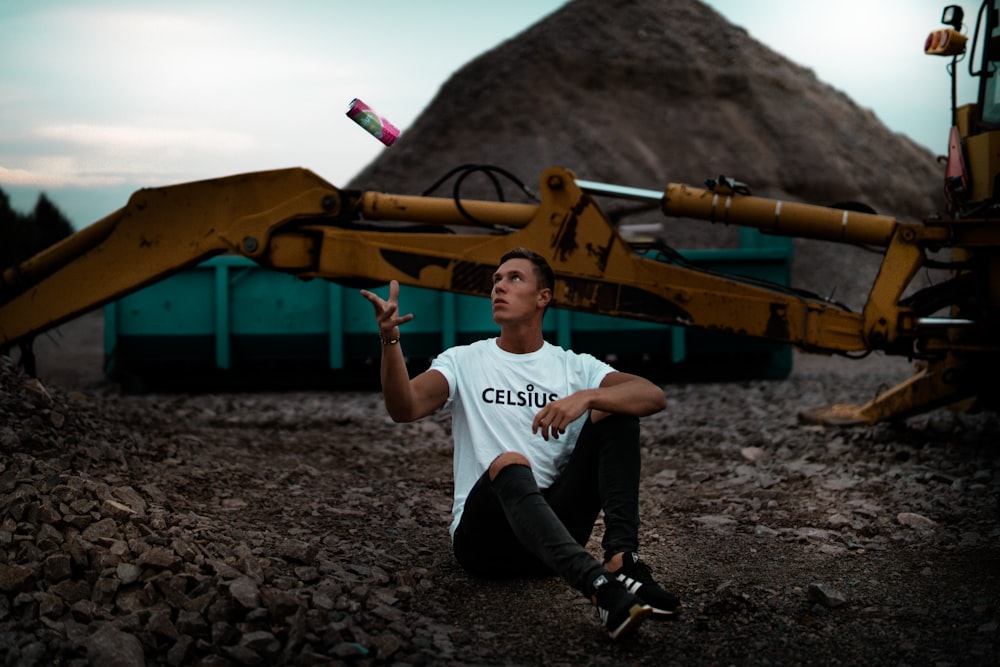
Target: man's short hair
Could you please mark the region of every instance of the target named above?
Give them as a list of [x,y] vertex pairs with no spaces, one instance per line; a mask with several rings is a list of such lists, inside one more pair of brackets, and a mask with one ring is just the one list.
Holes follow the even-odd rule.
[[522,247],[516,247],[504,254],[500,261],[500,265],[512,259],[527,259],[532,263],[537,282],[540,289],[546,288],[554,291],[554,285],[555,279],[553,270],[545,258],[541,255],[532,250]]

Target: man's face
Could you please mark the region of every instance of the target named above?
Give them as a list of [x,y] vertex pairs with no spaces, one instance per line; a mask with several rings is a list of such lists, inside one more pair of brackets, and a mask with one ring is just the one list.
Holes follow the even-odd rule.
[[502,263],[493,276],[493,286],[491,296],[494,322],[500,325],[529,320],[539,311],[543,311],[551,299],[551,289],[545,288],[540,290],[532,261],[521,258],[514,258]]

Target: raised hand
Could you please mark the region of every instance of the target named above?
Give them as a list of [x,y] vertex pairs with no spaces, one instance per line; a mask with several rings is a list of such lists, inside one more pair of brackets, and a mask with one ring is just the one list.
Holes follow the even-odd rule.
[[389,286],[389,297],[386,301],[374,293],[367,290],[360,290],[361,295],[367,299],[373,305],[380,335],[385,340],[399,340],[399,326],[414,319],[414,314],[398,315],[399,282],[392,280]]

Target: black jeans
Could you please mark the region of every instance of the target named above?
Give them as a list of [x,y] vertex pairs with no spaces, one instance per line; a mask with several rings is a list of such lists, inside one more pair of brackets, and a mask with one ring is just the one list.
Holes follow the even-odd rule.
[[[587,421],[564,470],[550,488],[539,491],[531,476],[521,476],[511,468],[529,469],[523,466],[507,466],[492,483],[486,470],[469,493],[453,542],[455,556],[461,566],[472,574],[493,578],[561,575],[582,591],[602,568],[585,550],[600,510],[605,512],[605,532],[602,542],[605,560],[615,553],[638,550],[638,487],[640,471],[639,418],[611,414],[597,423]],[[515,485],[520,485],[515,493],[510,491]]]

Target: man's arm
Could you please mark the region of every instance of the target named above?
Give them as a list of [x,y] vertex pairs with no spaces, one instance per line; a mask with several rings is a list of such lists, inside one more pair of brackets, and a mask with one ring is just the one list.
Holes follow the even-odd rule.
[[666,398],[663,389],[645,378],[632,374],[620,372],[612,372],[605,376],[599,388],[591,391],[596,394],[592,398],[590,408],[610,413],[631,415],[641,417],[656,413],[666,408]]
[[361,294],[373,304],[382,345],[380,376],[384,399],[387,410],[392,419],[397,422],[410,422],[429,415],[441,407],[447,399],[449,391],[448,383],[440,371],[430,370],[410,379],[401,347],[399,326],[413,319],[412,313],[402,316],[398,314],[399,283],[391,280],[388,301],[367,290],[361,290]]
[[572,422],[589,410],[593,411],[593,419],[600,419],[603,413],[621,414],[642,417],[661,411],[666,407],[665,395],[662,389],[645,378],[623,372],[612,372],[605,376],[599,387],[580,391],[547,404],[536,414],[532,424],[532,433],[540,431],[546,441],[550,434],[555,438]]

